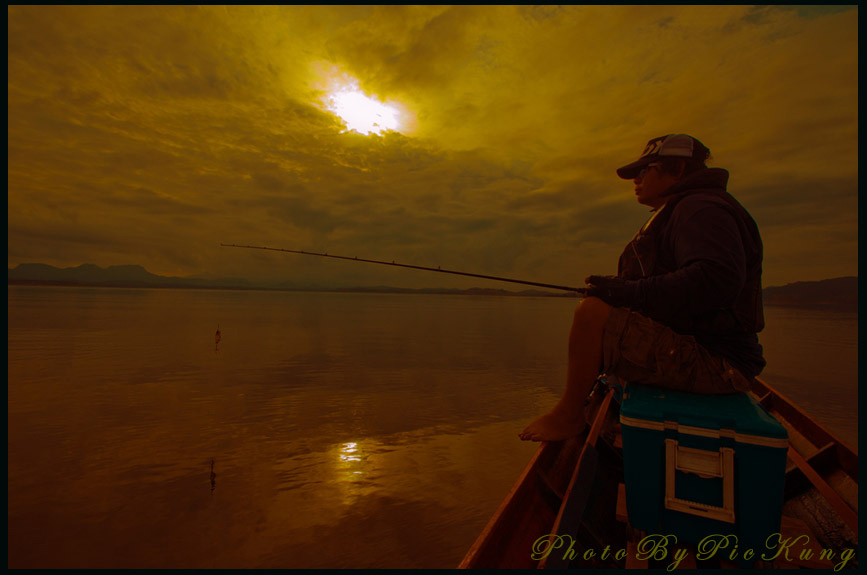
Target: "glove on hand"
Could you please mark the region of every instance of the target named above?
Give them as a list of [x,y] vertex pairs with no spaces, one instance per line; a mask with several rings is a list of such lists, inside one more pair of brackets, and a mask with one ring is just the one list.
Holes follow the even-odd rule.
[[585,297],[597,297],[612,306],[617,307],[635,307],[637,300],[637,282],[633,281],[624,280],[614,276],[594,276],[587,277],[585,281],[588,285]]

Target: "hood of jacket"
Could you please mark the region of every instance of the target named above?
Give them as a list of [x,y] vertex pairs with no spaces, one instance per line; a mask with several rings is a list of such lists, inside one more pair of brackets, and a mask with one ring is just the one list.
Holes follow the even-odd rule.
[[729,174],[727,170],[720,168],[706,168],[688,175],[674,185],[661,196],[668,197],[697,190],[713,190],[726,191]]

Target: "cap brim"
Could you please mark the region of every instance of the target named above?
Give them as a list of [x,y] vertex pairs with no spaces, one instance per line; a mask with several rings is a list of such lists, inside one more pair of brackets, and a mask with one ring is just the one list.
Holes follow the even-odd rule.
[[634,179],[642,168],[656,159],[652,157],[645,157],[618,169],[616,171],[619,177],[623,179]]

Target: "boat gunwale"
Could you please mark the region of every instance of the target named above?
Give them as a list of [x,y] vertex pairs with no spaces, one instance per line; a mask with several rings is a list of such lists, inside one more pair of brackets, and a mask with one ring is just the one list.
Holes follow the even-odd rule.
[[[496,534],[499,539],[505,540],[501,532],[510,528],[502,522],[510,514],[516,514],[512,508],[521,505],[518,496],[539,488],[540,478],[544,475],[540,468],[553,462],[565,449],[577,449],[579,453],[583,451],[583,443],[577,446],[572,442],[543,442],[523,470],[517,480],[460,563],[458,568],[485,568],[491,566],[479,564],[484,551],[490,552],[486,547],[491,543],[490,538]],[[768,411],[775,410],[792,427],[820,451],[829,449],[833,446],[835,467],[851,477],[857,488],[857,451],[853,449],[833,432],[817,421],[785,396],[762,380],[757,378],[753,385],[751,392]],[[556,513],[559,522],[562,508]],[[543,533],[553,533],[550,529]],[[537,567],[545,566],[538,562]],[[857,546],[857,529],[855,534]],[[542,489],[550,489],[549,485]]]

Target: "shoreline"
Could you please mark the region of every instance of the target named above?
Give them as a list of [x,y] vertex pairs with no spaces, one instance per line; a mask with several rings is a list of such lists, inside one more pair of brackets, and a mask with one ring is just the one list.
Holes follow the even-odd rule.
[[[8,279],[7,286],[68,287],[85,287],[135,289],[168,289],[230,291],[297,292],[318,293],[363,293],[429,295],[457,295],[511,297],[544,297],[578,299],[579,294],[568,292],[560,293],[537,290],[514,291],[492,288],[406,288],[382,286],[341,288],[307,287],[275,287],[230,285],[226,286],[208,285],[191,285],[180,283],[157,284],[145,282],[93,282],[42,280]],[[763,307],[773,307],[858,313],[858,301],[826,301],[812,302],[794,299],[786,300],[775,299],[763,302]]]
[[481,296],[578,298],[578,294],[567,292],[562,294],[558,293],[532,290],[518,292],[491,288],[419,288],[375,287],[332,288],[310,287],[285,287],[186,285],[181,283],[153,284],[145,282],[119,282],[115,283],[101,282],[52,281],[38,280],[21,280],[11,279],[6,284],[10,286],[66,287],[88,287],[134,289],[173,289],[196,290],[308,292],[335,293],[363,293],[408,294],[465,295]]

